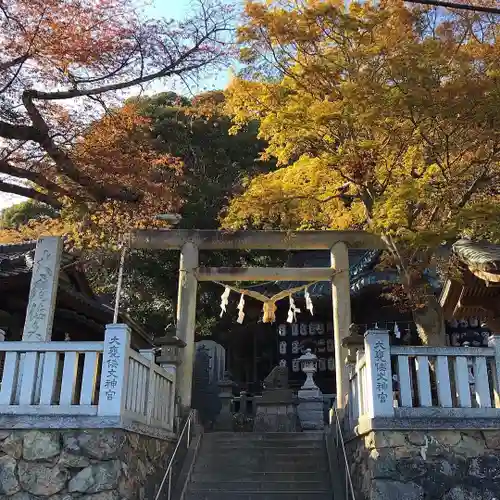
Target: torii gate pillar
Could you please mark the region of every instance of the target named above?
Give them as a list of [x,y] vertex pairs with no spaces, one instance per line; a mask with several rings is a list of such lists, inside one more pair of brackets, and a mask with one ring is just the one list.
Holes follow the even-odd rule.
[[195,356],[195,335],[196,313],[197,291],[197,280],[195,275],[198,264],[199,255],[197,246],[190,242],[186,242],[182,247],[181,252],[179,275],[178,302],[177,303],[177,326],[176,333],[177,337],[184,341],[186,345],[182,352],[182,362],[179,367],[177,379],[178,383],[177,390],[180,397],[182,407],[189,408],[191,404],[191,400],[193,369]]
[[348,336],[351,322],[350,291],[348,247],[344,242],[338,242],[331,249],[331,267],[340,272],[333,277],[332,282],[333,317],[334,329],[335,359],[337,409],[344,409],[348,391],[348,374],[345,359],[347,355],[347,350],[342,347],[342,340]]

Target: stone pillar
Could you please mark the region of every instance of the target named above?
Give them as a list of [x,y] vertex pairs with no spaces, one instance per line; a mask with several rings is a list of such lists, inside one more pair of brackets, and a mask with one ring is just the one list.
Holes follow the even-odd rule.
[[28,303],[22,341],[46,342],[51,339],[57,294],[60,265],[63,245],[61,237],[42,237],[37,242],[34,259]]
[[490,336],[488,343],[488,346],[494,348],[495,352],[495,365],[493,381],[494,381],[494,387],[493,389],[495,408],[500,408],[500,333],[495,333]]
[[193,369],[195,357],[195,332],[196,310],[197,280],[194,273],[198,265],[198,249],[192,242],[186,242],[182,248],[181,253],[179,276],[178,301],[177,306],[177,337],[187,344],[183,351],[182,362],[178,371],[178,392],[181,401],[181,405],[185,408],[189,408],[191,404],[192,383]]
[[342,409],[345,405],[347,397],[348,385],[347,381],[348,379],[347,367],[344,361],[347,355],[347,350],[342,347],[342,341],[349,333],[349,327],[351,323],[350,290],[348,249],[345,243],[339,242],[332,247],[331,252],[331,266],[337,271],[343,271],[334,276],[332,282],[333,319],[334,327],[335,357],[336,383],[336,392],[337,408]]
[[298,408],[298,416],[303,430],[320,430],[324,428],[324,411],[323,394],[314,382],[314,375],[317,370],[317,356],[311,352],[311,349],[307,349],[305,354],[299,358],[302,370],[306,375],[306,379],[298,394],[299,403]]
[[[61,237],[42,237],[38,241],[36,246],[32,269],[32,274],[24,327],[21,341],[36,342],[45,342],[51,340],[56,304],[61,259],[62,257],[63,243]],[[41,353],[38,357],[36,362],[37,366],[36,370],[38,374],[35,383],[35,400],[39,400],[41,388],[41,376],[44,366],[45,354]],[[19,378],[17,386],[16,401],[19,399],[26,355],[22,353],[19,358]]]
[[130,344],[130,330],[127,324],[112,324],[106,326],[102,364],[102,370],[98,406],[98,416],[121,416],[125,408],[125,401],[128,379],[128,352]]
[[389,336],[388,330],[368,330],[365,335],[366,379],[366,391],[369,408],[369,415],[371,418],[380,417],[394,417],[392,382],[392,375]]

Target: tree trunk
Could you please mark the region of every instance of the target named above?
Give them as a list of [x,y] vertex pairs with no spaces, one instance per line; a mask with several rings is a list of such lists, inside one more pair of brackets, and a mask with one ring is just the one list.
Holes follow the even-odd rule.
[[402,285],[412,307],[412,315],[417,327],[417,332],[424,345],[439,347],[446,345],[446,337],[444,315],[440,304],[429,284],[424,271],[431,265],[433,249],[429,248],[416,252],[397,244],[395,240],[389,235],[381,235],[382,239],[395,260],[400,276]]
[[424,307],[413,309],[413,318],[416,324],[418,334],[424,344],[430,346],[446,346],[446,340],[444,316],[442,309],[437,297],[433,295],[427,295],[427,303]]

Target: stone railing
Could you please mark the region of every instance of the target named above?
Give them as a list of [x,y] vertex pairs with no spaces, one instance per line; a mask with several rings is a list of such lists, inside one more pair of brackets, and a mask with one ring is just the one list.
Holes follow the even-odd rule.
[[488,348],[460,347],[402,347],[390,346],[389,335],[386,330],[370,330],[365,335],[364,352],[358,351],[355,365],[351,365],[350,370],[348,410],[347,415],[351,428],[355,427],[361,418],[375,419],[379,418],[404,419],[435,417],[433,418],[500,418],[499,382],[500,378],[500,336],[492,336]]
[[[97,422],[116,422],[121,420],[169,432],[173,431],[175,394],[175,376],[156,364],[152,352],[136,352],[130,348],[130,334],[127,325],[107,325],[104,342],[31,342],[25,341],[0,343],[0,353],[5,359],[0,389],[0,417],[13,416],[20,417],[33,415],[48,417],[95,417]],[[53,422],[51,428],[57,427]]]

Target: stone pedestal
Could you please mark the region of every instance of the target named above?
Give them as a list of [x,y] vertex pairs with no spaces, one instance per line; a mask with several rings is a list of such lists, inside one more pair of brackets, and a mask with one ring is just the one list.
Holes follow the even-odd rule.
[[324,429],[324,409],[323,396],[320,390],[318,388],[314,389],[303,389],[299,390],[298,395],[299,404],[298,407],[298,415],[302,429],[305,430],[320,430]]
[[257,405],[256,414],[254,421],[254,432],[296,432],[300,430],[300,425],[297,413],[297,401],[293,395],[293,391],[289,389],[272,389],[264,392],[262,397]]

